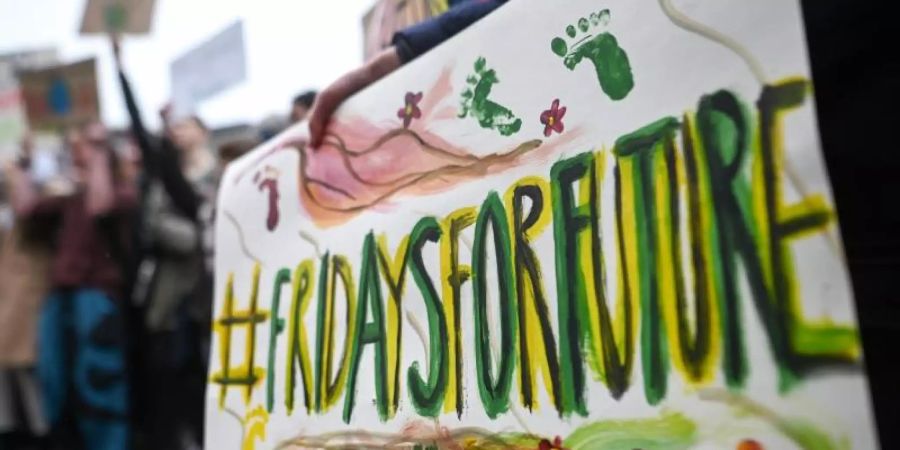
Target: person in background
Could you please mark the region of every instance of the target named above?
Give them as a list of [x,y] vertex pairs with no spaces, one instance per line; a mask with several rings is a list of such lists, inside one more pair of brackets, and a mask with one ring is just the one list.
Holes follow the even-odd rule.
[[142,334],[140,342],[134,346],[133,370],[137,373],[140,410],[139,429],[149,449],[184,449],[200,447],[203,437],[203,415],[207,352],[204,344],[208,339],[212,295],[203,293],[208,276],[204,265],[200,206],[212,201],[215,189],[216,163],[209,146],[209,133],[203,122],[195,116],[172,122],[169,106],[160,111],[164,126],[162,139],[157,139],[144,128],[135,97],[122,65],[121,47],[116,37],[112,41],[120,81],[131,122],[132,134],[143,161],[142,202],[136,239],[139,251],[132,266],[134,271],[131,298],[135,306],[136,324]]
[[170,133],[172,142],[177,150],[182,171],[189,182],[196,185],[201,184],[208,187],[213,180],[213,176],[216,163],[210,144],[209,130],[203,121],[198,116],[193,115],[174,122],[170,119],[169,107],[165,107],[161,114],[165,128]]
[[[214,250],[215,228],[215,201],[209,201],[197,205],[196,215],[199,221],[202,243],[201,241],[204,264],[204,274],[194,294],[199,298],[213,299]],[[222,144],[219,148],[219,157],[215,175],[215,185],[217,191],[227,166],[260,144],[255,139],[236,139]],[[208,302],[197,303],[197,308],[192,314],[206,319],[198,324],[200,336],[204,353],[208,355],[209,337],[211,332],[212,306],[212,300]]]
[[138,185],[141,180],[141,173],[143,169],[142,160],[139,149],[133,139],[127,138],[118,140],[116,145],[118,156],[120,163],[120,170],[124,180]]
[[[272,115],[262,120],[257,127],[257,135],[260,141],[263,142],[267,141],[283,131],[288,125],[286,117],[277,115]],[[221,157],[221,152],[219,156]]]
[[[50,254],[45,224],[14,217],[8,206],[6,194],[9,190],[5,178],[0,189],[0,204],[7,219],[0,222],[0,449],[33,449],[37,447],[38,441],[47,431],[47,425],[40,402],[41,398],[35,372],[37,357],[37,325],[40,308],[48,289]],[[29,135],[22,141],[22,152],[15,165],[35,188],[43,192],[45,187],[33,175],[33,141]]]
[[34,182],[41,186],[53,181],[59,175],[60,167],[59,156],[56,151],[40,146],[32,133],[28,132],[23,138],[21,143],[22,151],[20,158],[20,164],[28,167],[28,172]]
[[318,95],[310,113],[309,124],[310,140],[309,145],[313,148],[318,148],[321,144],[327,127],[333,113],[349,97],[445,41],[504,4],[507,0],[468,0],[451,2],[451,8],[446,12],[396,33],[392,40],[392,45],[374,56],[362,66],[343,75],[325,89]]
[[223,175],[227,166],[260,144],[260,142],[253,139],[236,139],[222,144],[219,148],[219,157],[216,174],[217,184],[220,183]]
[[23,170],[14,166],[9,171],[11,205],[17,217],[49,222],[55,221],[50,281],[51,291],[42,308],[39,324],[38,374],[45,404],[45,413],[51,427],[51,440],[60,448],[74,448],[72,439],[78,439],[88,450],[116,450],[129,448],[128,403],[128,383],[124,351],[125,339],[122,324],[123,275],[121,269],[128,252],[128,218],[136,207],[137,195],[134,185],[121,180],[116,159],[103,124],[94,122],[66,134],[66,145],[71,157],[74,190],[68,194],[41,198]]
[[315,101],[317,95],[316,91],[310,90],[297,95],[293,100],[289,117],[289,124],[295,124],[301,122],[306,119],[307,116]]
[[[198,205],[197,215],[200,226],[202,239],[202,249],[204,258],[204,275],[198,285],[195,295],[199,298],[206,298],[211,300],[197,305],[203,309],[198,309],[193,313],[199,317],[203,317],[207,319],[199,325],[199,334],[204,354],[208,356],[210,341],[212,310],[214,262],[215,225],[216,215],[214,200]],[[220,184],[226,168],[230,164],[259,145],[258,141],[251,139],[241,139],[223,143],[219,149],[219,157],[216,175],[216,183],[217,189]]]

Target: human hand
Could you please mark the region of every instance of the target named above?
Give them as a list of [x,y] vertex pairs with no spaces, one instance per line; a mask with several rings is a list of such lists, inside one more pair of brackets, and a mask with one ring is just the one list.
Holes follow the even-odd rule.
[[10,179],[16,178],[21,175],[22,171],[21,167],[18,164],[11,160],[4,160],[0,168],[5,178]]
[[59,176],[48,180],[45,184],[41,194],[48,197],[65,197],[75,193],[76,187],[72,180],[70,180],[63,176]]
[[400,67],[401,61],[395,47],[390,47],[374,57],[363,66],[348,73],[339,78],[324,90],[318,94],[309,117],[310,147],[315,148],[319,147],[323,140],[325,132],[332,115],[336,110],[346,99]]
[[20,146],[21,152],[20,157],[29,160],[32,158],[34,151],[34,138],[33,134],[28,130],[24,135],[21,140]]
[[163,125],[168,128],[171,124],[171,119],[173,107],[172,101],[168,101],[159,109],[159,116]]

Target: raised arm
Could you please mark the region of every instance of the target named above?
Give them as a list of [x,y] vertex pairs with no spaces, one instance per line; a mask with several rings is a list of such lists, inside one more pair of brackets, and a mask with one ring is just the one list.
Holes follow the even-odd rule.
[[159,152],[159,176],[167,193],[176,209],[181,213],[193,220],[197,219],[200,207],[204,199],[185,176],[179,164],[178,147],[167,137],[163,137],[160,142]]
[[140,151],[145,172],[152,176],[156,174],[158,170],[158,162],[159,156],[156,150],[156,145],[153,138],[147,130],[142,119],[137,101],[128,78],[126,74],[122,60],[122,54],[120,38],[117,36],[110,36],[117,72],[123,96],[129,116],[133,136]]
[[110,159],[109,150],[101,149],[93,149],[93,154],[89,161],[84,174],[84,183],[86,208],[89,215],[95,217],[127,211],[137,206],[137,190],[133,183],[127,182],[116,183]]
[[[148,132],[144,125],[136,99],[125,71],[122,59],[121,42],[117,36],[111,36],[111,42],[115,58],[118,75],[127,109],[131,120],[132,130],[141,153],[145,174],[150,177],[159,179],[179,212],[191,219],[195,219],[202,200],[189,181],[185,178],[179,163],[179,152],[174,143],[167,137],[157,139]],[[168,106],[159,112],[164,126],[168,129]]]
[[9,200],[14,213],[18,217],[27,217],[33,212],[38,203],[38,194],[30,178],[26,172],[27,169],[16,163],[10,163],[4,168],[9,190]]

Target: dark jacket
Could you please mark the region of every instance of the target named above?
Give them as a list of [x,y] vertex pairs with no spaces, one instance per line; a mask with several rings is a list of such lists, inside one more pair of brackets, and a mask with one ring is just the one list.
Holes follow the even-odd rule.
[[179,164],[179,151],[170,139],[153,137],[144,127],[135,97],[125,74],[120,71],[119,77],[132,125],[132,131],[143,160],[142,205],[134,239],[138,250],[130,265],[129,287],[132,300],[145,307],[145,325],[152,331],[168,330],[176,326],[178,315],[186,308],[195,320],[205,321],[211,299],[207,293],[208,280],[211,276],[204,264],[204,250],[201,239],[206,224],[199,219],[202,206],[210,200],[215,183],[212,170],[200,179],[188,180]]
[[504,4],[507,0],[467,0],[453,3],[450,9],[442,14],[400,31],[394,35],[392,42],[395,47],[402,62],[406,63],[425,53],[468,27]]

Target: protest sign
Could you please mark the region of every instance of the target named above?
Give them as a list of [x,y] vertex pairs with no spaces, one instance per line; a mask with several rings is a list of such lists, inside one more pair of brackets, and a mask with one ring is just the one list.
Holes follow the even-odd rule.
[[198,103],[222,92],[247,79],[243,21],[238,21],[199,46],[186,53],[174,61],[170,68],[172,96],[176,115],[182,115],[192,112]]
[[782,0],[695,2],[652,1],[516,0],[348,101],[337,113],[321,147],[306,148],[306,125],[298,124],[230,166],[223,179],[217,209],[214,326],[207,404],[207,449],[336,448],[697,449],[877,449],[850,281],[836,230],[837,220],[822,159],[799,2]]
[[0,160],[12,158],[16,152],[27,128],[24,105],[16,76],[17,71],[36,68],[54,64],[57,60],[57,52],[51,48],[12,53],[0,54]]
[[79,62],[42,69],[19,72],[20,85],[26,109],[29,125],[32,130],[57,130],[62,127],[84,123],[99,118],[99,106],[95,62],[94,58]]
[[39,68],[57,64],[58,60],[57,50],[50,48],[39,49],[7,53],[0,54],[0,80],[5,82],[9,77],[14,76],[16,71]]
[[378,0],[363,18],[364,52],[364,58],[367,60],[381,50],[388,47],[391,43],[392,36],[398,31],[446,11],[448,4],[446,0]]
[[23,138],[26,131],[26,123],[20,91],[17,87],[8,87],[4,88],[0,87],[0,160],[7,160],[13,157],[16,152],[19,145],[19,141]]
[[88,0],[82,20],[81,34],[102,34],[115,33],[146,34],[150,31],[153,13],[155,5],[155,0]]

